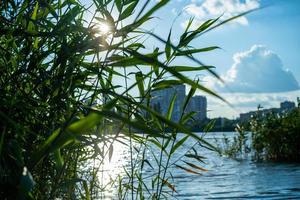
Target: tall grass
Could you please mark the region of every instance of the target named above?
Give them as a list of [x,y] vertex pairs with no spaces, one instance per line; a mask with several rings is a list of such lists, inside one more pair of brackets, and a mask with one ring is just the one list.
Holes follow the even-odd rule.
[[[215,149],[200,136],[190,131],[185,124],[193,114],[182,112],[179,123],[171,121],[171,115],[176,96],[171,102],[166,116],[162,116],[150,107],[151,91],[164,89],[176,84],[188,84],[191,89],[184,103],[184,108],[197,89],[221,99],[221,97],[198,82],[185,76],[185,71],[207,71],[218,78],[210,66],[205,66],[192,55],[213,50],[217,47],[191,48],[191,42],[203,34],[223,24],[214,19],[207,21],[194,30],[190,29],[193,20],[189,21],[188,25],[176,44],[171,43],[172,39],[171,30],[168,38],[164,39],[150,31],[143,29],[144,24],[153,18],[154,13],[170,1],[166,0],[160,1],[151,7],[151,0],[143,2],[135,0],[94,0],[91,7],[83,6],[79,1],[69,0],[35,0],[9,0],[1,2],[0,34],[0,100],[0,155],[0,199],[56,199],[94,199],[101,198],[108,187],[100,184],[99,179],[102,165],[106,158],[111,158],[114,152],[113,143],[124,140],[130,151],[130,167],[125,170],[126,174],[110,181],[111,186],[118,188],[118,197],[122,199],[151,198],[155,199],[168,198],[177,188],[172,184],[168,169],[172,165],[191,173],[197,174],[202,168],[190,162],[179,163],[185,156],[176,163],[171,163],[170,158],[188,138],[193,138],[196,143]],[[144,165],[150,165],[150,156],[155,162],[155,175],[151,178],[152,186],[147,185],[143,172]],[[151,50],[143,45],[146,36],[161,42],[164,48]],[[194,62],[194,66],[174,66],[174,60],[181,55]],[[198,162],[202,158],[192,148],[188,156]],[[161,153],[155,154],[149,147],[154,147]],[[183,133],[184,137],[178,137],[179,132]],[[137,89],[138,96],[132,91]],[[119,83],[124,80],[124,85]]]

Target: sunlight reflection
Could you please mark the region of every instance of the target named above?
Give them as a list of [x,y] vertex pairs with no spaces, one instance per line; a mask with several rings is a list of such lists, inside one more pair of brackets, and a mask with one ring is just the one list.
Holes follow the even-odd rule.
[[116,141],[112,143],[112,147],[106,146],[100,143],[98,148],[102,148],[103,152],[107,152],[107,154],[104,159],[102,164],[101,165],[99,176],[98,178],[102,188],[105,188],[107,192],[104,194],[104,198],[111,198],[115,196],[116,194],[116,185],[118,185],[118,177],[121,176],[121,177],[125,175],[125,173],[124,169],[128,168],[130,163],[129,164],[129,159],[130,153],[128,147],[128,146]]

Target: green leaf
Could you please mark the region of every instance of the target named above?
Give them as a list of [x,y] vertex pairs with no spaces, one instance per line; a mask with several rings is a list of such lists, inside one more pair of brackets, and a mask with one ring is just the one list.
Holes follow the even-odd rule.
[[205,132],[205,133],[210,131],[215,125],[216,120],[214,119],[215,120],[211,120],[204,128],[203,132]]
[[215,19],[212,19],[208,20],[199,26],[196,30],[189,32],[188,32],[181,37],[180,40],[179,45],[178,43],[178,48],[187,46],[190,42],[194,39],[202,32],[208,28],[218,20],[219,18]]
[[93,127],[99,123],[100,119],[102,119],[102,116],[101,116],[96,113],[92,112],[87,116],[72,124],[67,128],[67,131],[70,132],[77,134],[80,134],[89,129]]
[[58,149],[54,151],[54,157],[56,168],[60,170],[63,166],[64,165],[64,161],[62,156],[61,155],[60,149]]
[[167,42],[165,46],[165,51],[167,60],[169,61],[170,60],[171,52],[171,43],[170,39],[171,35],[171,29],[168,36]]
[[180,72],[195,71],[200,71],[210,69],[216,68],[213,66],[202,66],[198,67],[186,66],[171,66],[175,71]]
[[101,23],[108,24],[109,23],[106,19],[98,17],[95,17],[95,19]]
[[[144,61],[145,60],[139,59],[133,56],[128,56],[130,57],[121,57],[115,58],[117,57],[111,57],[112,62],[107,65],[113,66],[120,67],[130,67],[138,65],[145,65],[149,66],[149,63]],[[155,52],[151,54],[146,54],[145,56],[149,58],[153,57],[157,57],[157,56],[162,53]]]
[[36,20],[38,8],[39,8],[39,4],[37,0],[32,16],[31,17],[32,20]]
[[34,46],[33,44],[34,49],[38,49],[39,40],[37,36],[34,41]]
[[220,48],[216,46],[211,46],[213,47],[209,47],[197,49],[183,50],[177,53],[176,52],[176,56],[183,56],[190,55],[195,53],[206,52],[211,51],[216,49],[220,49]]
[[123,3],[123,0],[115,0],[115,4],[119,12],[121,12],[123,5],[122,1]]
[[141,48],[145,48],[145,46],[141,43],[133,43],[129,45],[128,44],[127,48],[133,48],[137,49]]
[[146,14],[141,17],[137,22],[139,24],[141,24],[148,20],[151,15],[162,7],[167,4],[170,0],[161,0],[147,12],[146,13]]
[[87,182],[86,180],[83,180],[83,187],[85,191],[86,197],[85,198],[86,200],[90,200],[90,193]]
[[114,25],[114,19],[110,13],[110,11],[109,13],[106,9],[102,9],[101,11],[105,16],[108,22],[108,24],[112,25],[113,23]]
[[167,117],[165,117],[169,120],[171,120],[174,106],[175,105],[176,95],[177,97],[176,93],[175,93],[172,98],[170,103],[169,106],[167,113]]
[[[147,140],[152,143],[156,146],[161,150],[164,150],[163,146],[154,138],[152,139],[153,138]],[[165,153],[168,155],[166,151]]]
[[[172,141],[172,137],[171,137],[169,138],[168,138],[163,146],[164,151],[166,148],[167,150],[168,144],[169,146],[171,139]],[[167,155],[168,155],[168,154],[167,153]]]
[[194,116],[197,112],[193,112],[195,111],[191,112],[190,112],[186,114],[181,118],[180,123],[184,124]]
[[188,135],[184,137],[177,142],[173,147],[170,152],[170,155],[172,155],[179,147],[183,145],[183,144],[189,137],[189,135]]
[[[155,64],[157,63],[152,63],[151,66],[152,66],[156,76],[159,76],[159,65]],[[156,48],[153,53],[153,54],[157,56],[154,57],[156,60],[159,54],[159,48]]]
[[194,17],[191,17],[189,20],[183,35],[182,34],[181,38],[185,38],[185,37],[188,32],[188,31],[192,24],[194,19]]
[[135,72],[135,77],[138,84],[138,87],[140,94],[141,97],[144,97],[145,93],[144,91],[145,91],[144,89],[143,76],[142,72],[137,72],[136,74]]
[[[148,159],[144,159],[143,158],[142,163],[145,163],[149,165],[152,169],[154,169],[152,165],[151,164]],[[143,164],[143,165],[144,165],[145,164]]]
[[210,19],[206,21],[202,24],[195,30],[197,33],[197,34],[202,32],[208,28],[220,19],[221,16],[220,16],[215,19]]
[[191,87],[189,92],[185,99],[183,106],[183,110],[184,112],[190,100],[194,95],[196,91],[196,88],[192,87]]
[[[238,15],[231,17],[219,23],[204,31],[199,35],[201,35],[210,31],[220,26],[236,19],[243,16],[248,14],[261,8],[256,8],[258,9],[253,9],[242,13]],[[217,18],[217,21],[219,18],[221,17]]]
[[136,6],[138,2],[139,1],[135,1],[133,2],[123,11],[119,17],[119,19],[120,21],[132,15],[132,13]]
[[36,34],[39,32],[36,31],[34,23],[31,21],[29,21],[27,29],[27,32],[31,34]]
[[152,85],[153,88],[155,88],[151,91],[159,90],[172,87],[172,86],[177,85],[181,85],[183,82],[180,80],[163,80],[161,81],[160,81]]

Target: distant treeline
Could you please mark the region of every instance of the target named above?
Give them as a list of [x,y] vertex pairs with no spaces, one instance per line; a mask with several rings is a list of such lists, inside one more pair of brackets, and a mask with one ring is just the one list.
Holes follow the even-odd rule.
[[232,120],[225,118],[215,118],[213,119],[207,119],[200,121],[196,121],[191,124],[191,128],[193,131],[202,132],[207,126],[207,124],[211,124],[210,128],[207,130],[210,132],[230,132],[235,131],[236,125],[238,124],[238,120]]

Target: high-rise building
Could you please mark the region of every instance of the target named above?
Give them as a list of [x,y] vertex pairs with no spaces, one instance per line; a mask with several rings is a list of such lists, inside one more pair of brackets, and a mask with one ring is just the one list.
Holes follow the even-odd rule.
[[163,115],[166,115],[168,111],[171,101],[174,95],[176,94],[176,97],[172,114],[172,121],[174,121],[178,122],[180,118],[180,116],[182,112],[182,108],[185,97],[185,85],[175,85],[170,88],[154,91],[151,94],[151,104],[150,102],[151,107]]
[[205,96],[195,96],[190,99],[190,100],[185,111],[186,112],[196,112],[195,116],[194,114],[194,119],[198,121],[203,120],[207,118],[207,100]]
[[[171,100],[176,93],[176,98],[172,114],[172,120],[178,122],[180,118],[183,111],[183,105],[186,97],[185,92],[186,92],[185,85],[175,85],[175,86],[161,90],[151,92],[151,97],[152,95],[150,106],[155,110],[163,115],[166,115],[168,111],[170,104]],[[207,118],[207,100],[205,96],[195,96],[190,99],[190,100],[184,112],[186,113],[189,112],[195,112],[197,113],[193,116],[195,120],[199,121],[203,120]]]

